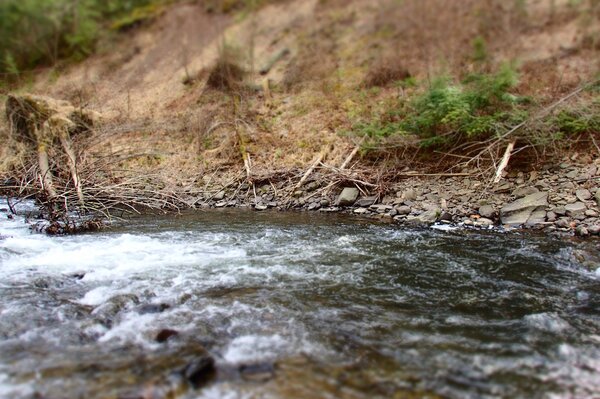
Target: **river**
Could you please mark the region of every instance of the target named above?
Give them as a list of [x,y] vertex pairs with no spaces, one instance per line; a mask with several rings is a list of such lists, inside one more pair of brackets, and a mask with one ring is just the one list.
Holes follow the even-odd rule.
[[[23,217],[35,207],[30,203],[18,204],[19,216],[8,220],[5,201],[0,217],[0,398],[411,398],[416,397],[483,398],[577,398],[600,397],[600,276],[571,261],[578,242],[541,236],[462,230],[411,229],[344,216],[312,213],[262,213],[239,210],[185,212],[180,215],[135,217],[101,232],[59,237],[31,233]],[[199,359],[207,359],[207,351],[214,360],[214,371],[191,383],[186,370]]]

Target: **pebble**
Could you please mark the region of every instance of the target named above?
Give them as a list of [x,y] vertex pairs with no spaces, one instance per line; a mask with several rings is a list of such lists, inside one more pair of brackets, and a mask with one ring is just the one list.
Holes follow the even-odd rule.
[[577,236],[584,237],[589,235],[589,232],[585,226],[580,225],[575,229],[575,233]]
[[579,189],[581,190],[577,190],[575,194],[578,199],[583,202],[584,202],[592,198],[592,195],[590,191],[586,189]]

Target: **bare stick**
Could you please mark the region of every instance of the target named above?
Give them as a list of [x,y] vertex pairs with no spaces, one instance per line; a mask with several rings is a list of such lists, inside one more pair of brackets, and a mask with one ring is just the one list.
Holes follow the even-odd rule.
[[76,156],[71,144],[67,131],[66,131],[59,135],[61,144],[67,155],[69,167],[73,182],[76,190],[80,205],[84,205],[84,198],[77,169],[76,160]]
[[513,150],[516,143],[516,140],[512,140],[507,146],[503,157],[496,171],[495,177],[493,181],[494,183],[498,183],[502,178],[502,174],[504,170],[508,165]]
[[53,186],[53,179],[52,175],[50,171],[49,164],[48,154],[44,146],[40,145],[38,148],[38,162],[40,170],[40,180],[42,184],[42,190],[45,191],[50,198],[56,197],[57,194]]
[[318,157],[307,170],[304,174],[300,180],[294,187],[291,192],[292,193],[302,186],[302,185],[312,173],[313,172],[317,165],[319,165],[324,158],[326,154],[326,151],[321,151],[321,152]]
[[356,155],[360,149],[362,144],[364,140],[364,137],[356,146],[354,149],[348,156],[342,164],[339,169],[342,170],[344,170]]
[[591,139],[592,142],[599,153],[600,153],[600,148],[597,143],[593,135],[594,134],[590,132],[589,135]]

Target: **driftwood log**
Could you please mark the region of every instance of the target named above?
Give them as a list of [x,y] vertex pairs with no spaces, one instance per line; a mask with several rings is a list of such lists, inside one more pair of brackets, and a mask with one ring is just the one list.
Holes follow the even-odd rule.
[[[37,156],[41,189],[49,199],[54,199],[57,195],[52,171],[50,167],[49,150],[57,145],[66,155],[67,166],[80,203],[83,206],[84,198],[77,166],[77,156],[72,144],[71,136],[89,130],[100,121],[100,114],[89,110],[75,107],[67,101],[58,100],[48,97],[30,94],[9,94],[6,103],[6,113],[13,137],[18,141],[26,143],[33,146],[37,152]],[[54,160],[57,165],[62,165],[61,160]]]

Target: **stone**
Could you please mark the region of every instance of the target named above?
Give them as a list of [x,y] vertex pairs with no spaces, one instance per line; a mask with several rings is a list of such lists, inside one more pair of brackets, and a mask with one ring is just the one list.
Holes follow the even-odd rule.
[[394,207],[390,205],[385,205],[380,204],[376,205],[371,205],[369,208],[369,209],[378,213],[384,213],[388,212],[393,209],[394,209]]
[[320,184],[318,182],[315,181],[308,183],[305,187],[305,189],[308,191],[313,191],[319,188],[320,186]]
[[148,314],[161,313],[171,307],[169,304],[161,303],[159,304],[145,304],[138,306],[136,310],[140,314]]
[[571,228],[569,220],[565,218],[561,218],[555,222],[555,225],[560,228]]
[[552,210],[556,215],[562,216],[566,215],[566,210],[564,206],[560,206],[555,208]]
[[404,200],[408,200],[413,201],[417,199],[418,195],[415,189],[407,189],[402,193],[402,197]]
[[594,218],[599,216],[598,212],[597,212],[594,210],[593,210],[590,209],[585,211],[585,216]]
[[367,208],[361,207],[354,210],[353,213],[362,215],[367,213],[370,211]]
[[586,209],[587,209],[584,203],[580,202],[574,202],[576,203],[569,204],[565,206],[566,213],[570,216],[574,216],[583,215]]
[[224,207],[226,207],[228,205],[228,201],[224,200],[222,201],[220,201],[215,204],[215,207],[219,208]]
[[493,221],[484,217],[482,217],[473,222],[475,226],[484,227],[491,226],[494,224]]
[[358,199],[355,203],[356,206],[363,207],[368,207],[376,203],[378,198],[377,196],[370,196],[366,197],[362,197]]
[[429,210],[424,212],[417,216],[407,217],[407,222],[418,224],[430,224],[435,223],[438,219],[441,213],[439,209],[435,210]]
[[500,218],[502,223],[506,225],[513,225],[534,224],[546,221],[545,220],[545,210],[548,205],[548,192],[538,192],[524,197],[504,206],[500,211]]
[[240,374],[244,380],[252,381],[257,382],[265,382],[271,379],[275,376],[275,369],[273,364],[264,363],[266,364],[261,364],[243,365],[239,367]]
[[589,235],[589,232],[585,226],[581,225],[575,229],[575,233],[576,235],[581,237],[585,237]]
[[171,329],[164,329],[157,333],[157,334],[155,338],[155,341],[159,343],[163,343],[176,336],[180,334],[176,331]]
[[216,201],[220,201],[224,199],[226,194],[225,193],[224,191],[221,191],[217,193],[212,199]]
[[451,222],[452,220],[452,216],[450,213],[446,212],[442,212],[442,213],[439,218],[440,221],[445,222]]
[[403,205],[403,206],[396,207],[396,209],[398,213],[398,215],[407,215],[411,213],[411,209],[410,206]]
[[255,205],[254,209],[260,211],[267,210],[268,208],[268,206],[263,204],[259,204]]
[[573,170],[566,174],[566,177],[570,179],[574,179],[578,177],[578,172],[577,170]]
[[548,211],[546,215],[546,220],[549,222],[555,222],[557,218],[557,214],[551,211]]
[[529,186],[531,187],[520,187],[513,191],[512,195],[518,198],[520,198],[537,193],[539,190],[535,187],[533,186]]
[[359,194],[359,190],[357,188],[353,187],[347,187],[342,190],[336,202],[336,205],[341,206],[350,206],[354,204],[354,203],[357,199]]
[[309,211],[316,210],[320,208],[320,203],[315,202],[311,202],[308,206],[308,208],[307,208]]
[[595,200],[598,206],[600,207],[600,189],[598,189],[597,191],[596,189],[595,196]]
[[184,368],[183,373],[184,377],[189,381],[194,388],[198,388],[205,384],[213,378],[215,374],[214,359],[208,355],[204,355],[191,362]]
[[600,224],[595,224],[597,225],[592,225],[588,227],[588,232],[592,235],[599,235],[600,233]]
[[495,209],[490,205],[484,205],[479,208],[478,212],[482,217],[490,219],[493,219],[496,213]]
[[578,189],[575,194],[577,198],[579,201],[584,202],[592,198],[592,195],[590,191],[586,189]]
[[320,204],[322,207],[326,207],[330,205],[330,201],[328,199],[324,198],[325,199],[321,199]]

